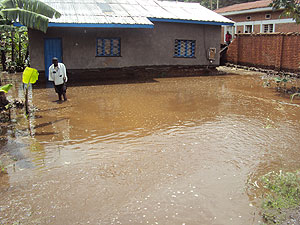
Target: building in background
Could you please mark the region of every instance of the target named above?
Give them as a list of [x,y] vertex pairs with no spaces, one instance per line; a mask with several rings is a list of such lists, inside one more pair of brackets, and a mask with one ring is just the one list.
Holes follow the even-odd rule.
[[259,1],[237,4],[215,10],[218,13],[222,15],[235,22],[234,26],[222,26],[221,39],[223,44],[225,41],[225,34],[229,31],[233,35],[239,33],[261,33],[284,32],[284,33],[291,32],[300,32],[300,26],[296,24],[293,18],[281,17],[282,10],[278,10],[274,11],[269,6],[272,0],[263,0]]
[[64,63],[69,70],[76,70],[97,71],[98,69],[109,68],[145,67],[154,66],[219,66],[219,60],[221,25],[233,25],[232,21],[196,3],[188,3],[151,0],[111,0],[107,2],[99,0],[90,1],[86,0],[79,1],[51,0],[42,0],[47,4],[59,11],[63,15],[58,19],[52,19],[49,24],[49,28],[45,34],[39,31],[29,30],[31,65],[41,71],[45,71],[46,77],[51,60],[54,56]]

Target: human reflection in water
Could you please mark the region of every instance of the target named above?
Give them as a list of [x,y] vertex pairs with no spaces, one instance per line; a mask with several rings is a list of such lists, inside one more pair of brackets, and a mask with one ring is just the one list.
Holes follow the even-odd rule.
[[57,122],[56,123],[52,123],[53,130],[55,130],[56,134],[56,138],[59,140],[66,141],[70,140],[70,120],[66,118],[65,119],[57,120]]

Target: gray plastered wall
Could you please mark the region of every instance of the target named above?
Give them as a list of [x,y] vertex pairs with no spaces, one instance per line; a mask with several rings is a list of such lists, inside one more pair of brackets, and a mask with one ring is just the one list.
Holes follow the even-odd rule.
[[[46,34],[39,31],[29,29],[31,66],[41,71],[45,70],[44,61],[44,38],[62,38],[62,48],[63,62],[68,69],[87,69],[110,68],[117,68],[135,66],[139,66],[186,65],[219,65],[219,55],[218,53],[216,59],[212,64],[208,61],[207,52],[210,47],[216,48],[219,53],[221,26],[182,23],[154,22],[154,28],[130,28],[58,28],[50,27]],[[96,42],[97,38],[121,38],[121,57],[96,57]],[[195,58],[178,58],[174,57],[175,39],[192,40],[196,40]]]

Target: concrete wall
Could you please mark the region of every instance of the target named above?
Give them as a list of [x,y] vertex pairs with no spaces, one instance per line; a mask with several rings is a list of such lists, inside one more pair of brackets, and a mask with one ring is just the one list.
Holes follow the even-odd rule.
[[271,33],[269,34],[242,34],[238,35],[236,39],[230,44],[227,53],[227,61],[235,64],[251,66],[281,70],[296,72],[300,71],[299,67],[300,57],[300,52],[296,49],[300,44],[300,33],[289,33],[285,34],[281,33]]
[[[207,49],[213,47],[219,50],[221,26],[201,25],[177,23],[155,23],[154,29],[137,29],[103,28],[49,28],[46,34],[38,31],[29,30],[31,66],[40,70],[44,70],[44,38],[62,38],[63,60],[69,70],[70,69],[119,68],[133,66],[147,66],[170,65],[209,65],[207,58]],[[121,57],[96,57],[96,38],[114,38],[116,37],[121,38]],[[174,47],[175,39],[196,40],[195,58],[174,58]],[[219,55],[213,64],[214,65],[219,65]]]

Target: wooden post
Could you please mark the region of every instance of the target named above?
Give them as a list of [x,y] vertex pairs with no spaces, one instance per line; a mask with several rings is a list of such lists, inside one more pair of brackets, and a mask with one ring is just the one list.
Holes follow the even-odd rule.
[[21,51],[22,50],[21,39],[21,33],[20,32],[18,33],[19,37],[19,62],[23,62]]
[[25,111],[26,115],[29,115],[29,107],[28,104],[29,106],[28,101],[28,89],[31,82],[29,81],[31,81],[31,77],[32,77],[33,72],[32,70],[28,83],[26,84],[25,99]]
[[27,116],[29,114],[28,99],[28,85],[27,83],[25,94],[25,112]]

